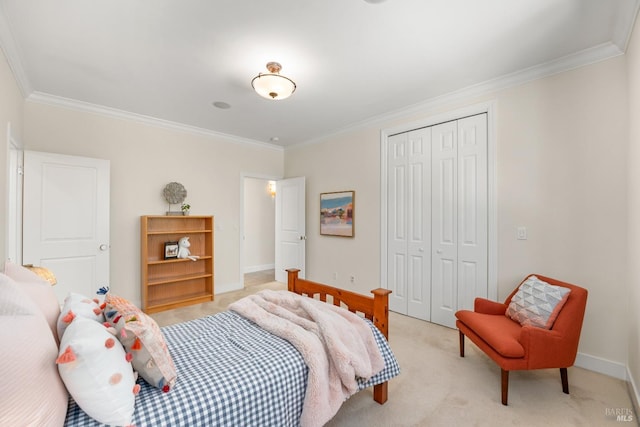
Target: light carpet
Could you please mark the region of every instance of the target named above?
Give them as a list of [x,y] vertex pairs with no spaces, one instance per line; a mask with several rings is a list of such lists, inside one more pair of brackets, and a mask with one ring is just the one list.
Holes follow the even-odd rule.
[[[510,373],[509,406],[502,406],[500,398],[500,369],[467,339],[464,358],[459,357],[458,331],[395,313],[390,313],[389,341],[401,367],[401,374],[389,382],[389,400],[382,406],[373,401],[372,390],[361,391],[346,401],[327,427],[350,426],[485,426],[489,427],[504,426],[579,426],[638,425],[626,382],[574,366],[568,370],[570,395],[563,394],[558,369],[530,371],[514,371]],[[215,301],[153,314],[153,318],[162,326],[193,319],[223,311],[231,302],[262,289],[287,289],[283,283],[271,282],[215,296]]]

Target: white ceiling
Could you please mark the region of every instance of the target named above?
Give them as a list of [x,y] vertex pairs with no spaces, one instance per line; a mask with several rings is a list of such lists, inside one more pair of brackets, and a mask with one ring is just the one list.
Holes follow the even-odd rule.
[[[285,146],[317,140],[340,131],[416,109],[453,94],[504,85],[571,68],[623,53],[638,10],[639,0],[395,0],[368,2],[361,0],[27,0],[0,0],[0,41],[25,97],[35,100],[160,121],[233,136],[245,140]],[[288,100],[266,101],[253,92],[250,82],[272,60],[283,65],[282,74],[296,81],[298,89]],[[213,102],[228,102],[230,109],[215,108]]]

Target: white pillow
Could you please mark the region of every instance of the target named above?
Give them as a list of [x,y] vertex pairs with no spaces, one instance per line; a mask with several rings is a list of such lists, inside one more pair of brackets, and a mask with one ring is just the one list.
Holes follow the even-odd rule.
[[105,320],[104,318],[103,311],[97,301],[80,294],[70,292],[65,299],[64,304],[57,321],[57,329],[58,337],[61,339],[66,329],[75,317],[82,317],[90,319],[103,324]]
[[57,343],[60,341],[57,333],[57,322],[60,312],[60,306],[54,291],[50,283],[28,269],[19,265],[7,261],[5,264],[5,274],[16,282],[25,293],[36,303],[43,314],[49,325]]
[[135,397],[139,388],[135,383],[135,378],[132,367],[122,346],[113,334],[101,323],[82,317],[77,317],[69,324],[61,340],[57,362],[60,375],[69,392],[80,408],[91,417],[104,424],[121,426],[130,425],[134,409]]
[[57,344],[44,317],[38,308],[22,290],[22,286],[16,283],[6,275],[0,273],[0,349],[0,397],[0,425],[57,426],[63,425],[67,413],[68,395],[54,362],[58,351]]

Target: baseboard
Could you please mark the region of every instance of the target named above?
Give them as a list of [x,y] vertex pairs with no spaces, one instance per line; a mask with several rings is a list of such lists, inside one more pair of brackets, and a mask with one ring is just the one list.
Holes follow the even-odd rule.
[[214,289],[214,295],[230,292],[239,290],[243,289],[243,285],[240,283],[234,283],[220,284],[216,283]]
[[606,375],[626,381],[628,380],[628,370],[626,365],[583,353],[578,353],[574,365],[586,369]]
[[251,273],[261,271],[274,269],[275,268],[275,264],[264,264],[262,265],[258,265],[247,267],[245,267],[244,272],[247,273]]
[[635,414],[639,414],[640,404],[639,406],[640,398],[640,394],[638,390],[637,384],[632,375],[629,369],[627,367],[627,379],[628,377],[627,385],[629,394],[631,397],[632,403],[634,408]]

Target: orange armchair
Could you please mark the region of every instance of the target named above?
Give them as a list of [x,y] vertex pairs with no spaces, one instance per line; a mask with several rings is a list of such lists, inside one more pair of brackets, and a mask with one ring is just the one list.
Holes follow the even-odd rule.
[[[519,286],[508,296],[504,303],[500,303],[481,298],[475,298],[474,311],[462,310],[456,312],[456,325],[459,330],[460,346],[460,356],[464,358],[464,341],[465,335],[494,361],[501,369],[502,404],[507,406],[509,371],[554,368],[560,369],[563,392],[569,394],[567,368],[573,365],[576,357],[588,294],[587,290],[578,286],[535,274],[537,278],[551,285],[569,288],[571,291],[550,330],[528,325],[523,326],[506,315],[506,311]],[[532,276],[525,277],[522,283]]]

